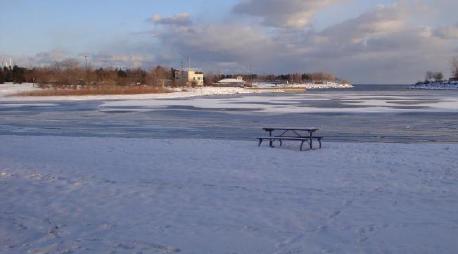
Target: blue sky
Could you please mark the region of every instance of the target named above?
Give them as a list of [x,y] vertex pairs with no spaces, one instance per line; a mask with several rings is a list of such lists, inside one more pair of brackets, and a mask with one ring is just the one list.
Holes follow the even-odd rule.
[[[249,69],[259,72],[330,71],[342,77],[360,82],[405,82],[423,74],[428,69],[447,71],[449,59],[443,59],[457,54],[458,20],[453,13],[458,5],[454,0],[227,0],[100,0],[96,1],[82,0],[77,1],[65,0],[0,0],[0,56],[11,56],[19,63],[34,65],[48,63],[70,57],[80,59],[82,55],[90,55],[93,65],[107,65],[131,67],[149,67],[156,64],[175,65],[186,57],[191,57],[196,66],[208,71],[239,72]],[[429,63],[425,61],[435,55],[442,59]],[[398,66],[404,66],[405,70],[399,70]]]
[[187,1],[179,0],[136,0],[132,1],[116,0],[100,0],[96,1],[86,0],[73,1],[69,0],[45,0],[41,1],[31,0],[0,0],[0,7],[2,13],[0,20],[0,30],[7,35],[0,40],[0,51],[15,54],[32,54],[57,48],[74,51],[90,51],[102,46],[111,40],[123,36],[128,36],[132,33],[150,30],[152,25],[145,21],[154,14],[159,14],[167,16],[183,12],[193,13],[197,16],[209,16],[213,18],[218,18],[218,13],[223,13],[228,10],[227,6],[234,2],[230,0],[222,1],[217,1],[194,0]]
[[[132,33],[148,31],[152,27],[145,19],[157,14],[164,16],[172,16],[178,13],[188,13],[198,18],[200,22],[211,22],[224,20],[237,0],[135,0],[131,1],[119,0],[80,0],[76,1],[68,0],[1,0],[0,5],[2,12],[0,19],[0,30],[7,35],[0,40],[0,52],[6,52],[10,54],[32,54],[55,49],[61,49],[75,53],[85,51],[89,52],[110,43],[110,41],[122,37],[131,36]],[[343,3],[339,6],[326,10],[316,16],[316,27],[320,29],[351,17],[355,17],[378,4],[392,2],[388,1],[354,1],[350,3]]]

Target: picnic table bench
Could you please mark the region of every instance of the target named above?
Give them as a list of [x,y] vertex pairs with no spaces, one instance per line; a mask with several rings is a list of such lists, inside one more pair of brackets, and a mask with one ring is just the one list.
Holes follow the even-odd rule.
[[257,138],[259,142],[258,146],[261,146],[264,141],[269,141],[269,146],[274,147],[273,142],[278,141],[281,147],[283,145],[283,141],[296,141],[300,142],[300,151],[303,151],[304,142],[308,142],[310,149],[313,149],[313,141],[316,140],[319,144],[320,150],[322,146],[322,137],[318,136],[314,136],[314,133],[320,130],[317,128],[263,128],[264,132],[268,132],[269,136],[263,137],[259,137]]

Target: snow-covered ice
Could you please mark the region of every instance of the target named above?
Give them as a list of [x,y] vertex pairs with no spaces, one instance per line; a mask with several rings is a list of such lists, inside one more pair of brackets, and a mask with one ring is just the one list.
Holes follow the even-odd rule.
[[[436,97],[432,95],[423,101],[415,101],[419,98],[415,98],[404,96],[364,96],[353,94],[304,94],[280,94],[276,96],[256,95],[258,96],[244,96],[228,98],[214,98],[202,97],[191,100],[129,100],[107,101],[99,109],[106,112],[114,110],[137,111],[148,111],[166,108],[172,106],[190,107],[206,109],[248,109],[253,111],[276,114],[295,113],[331,113],[335,112],[360,113],[412,112],[458,112],[458,97],[454,96],[444,96]],[[303,101],[322,101],[333,102],[338,101],[342,102],[342,106],[326,107],[317,107]],[[410,102],[416,102],[411,104],[409,105]]]
[[458,248],[458,171],[457,162],[458,144],[380,144],[326,143],[322,150],[303,152],[297,152],[297,143],[281,149],[258,148],[255,141],[121,139],[117,138],[84,138],[0,136],[0,253],[256,253],[455,253]]
[[[49,106],[58,101],[104,101],[100,108],[102,112],[119,111],[149,111],[174,107],[191,107],[203,109],[233,109],[239,114],[241,109],[274,114],[297,113],[391,113],[414,112],[458,112],[458,98],[455,94],[447,95],[438,95],[432,94],[420,96],[399,96],[395,95],[373,96],[361,96],[361,94],[349,92],[344,93],[330,93],[326,94],[308,93],[289,94],[280,89],[274,91],[278,95],[272,96],[272,90],[266,89],[249,89],[232,87],[175,88],[173,93],[125,95],[68,96],[24,97],[10,96],[19,92],[39,89],[30,84],[0,84],[0,107],[19,106],[18,101],[26,106]],[[334,107],[315,107],[306,101],[313,101],[342,102]],[[229,98],[223,95],[235,95]]]

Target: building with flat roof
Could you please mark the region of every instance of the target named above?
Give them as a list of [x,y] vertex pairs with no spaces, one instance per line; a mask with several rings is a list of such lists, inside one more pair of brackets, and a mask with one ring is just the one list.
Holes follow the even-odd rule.
[[243,87],[247,84],[246,83],[243,79],[243,77],[239,76],[234,79],[235,78],[229,78],[223,79],[214,84],[214,85],[222,87]]
[[203,86],[204,84],[204,73],[200,71],[192,70],[194,69],[178,70],[174,69],[173,73],[175,81],[181,83],[182,85],[193,86]]

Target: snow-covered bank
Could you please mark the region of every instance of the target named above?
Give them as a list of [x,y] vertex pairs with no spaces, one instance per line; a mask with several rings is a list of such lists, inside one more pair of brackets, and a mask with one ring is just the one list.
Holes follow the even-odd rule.
[[307,90],[318,89],[348,89],[353,88],[353,85],[347,83],[343,83],[333,82],[327,81],[329,82],[315,83],[307,83],[297,84],[293,83],[287,84],[275,84],[263,82],[259,82],[254,84],[253,83],[254,87],[263,88],[277,88],[281,89],[296,88],[309,89]]
[[297,153],[297,144],[285,149],[256,148],[256,142],[192,140],[117,139],[1,136],[0,155],[0,253],[248,253],[454,253],[458,247],[458,170],[456,166],[457,145],[350,144],[326,143],[323,150]]
[[34,86],[34,84],[30,83],[17,84],[13,83],[7,83],[1,84],[0,82],[0,99],[4,97],[14,95],[19,93],[40,90],[40,88]]
[[260,84],[256,86],[256,89],[236,87],[209,87],[187,88],[170,88],[171,93],[149,94],[127,95],[95,95],[73,96],[14,96],[15,94],[19,94],[25,92],[40,90],[40,88],[34,87],[31,83],[19,84],[6,83],[8,84],[0,84],[0,101],[66,101],[103,100],[137,100],[160,99],[169,99],[195,97],[205,96],[224,95],[249,94],[271,93],[275,92],[280,93],[292,88],[309,89],[338,88],[352,88],[352,86],[347,84],[339,84],[335,83],[329,84],[317,84],[281,85],[271,86],[264,84]]
[[32,86],[34,85],[29,83],[23,84],[14,84],[8,83],[6,84],[0,84],[0,101],[66,101],[64,100],[73,101],[96,100],[120,100],[118,99],[133,100],[160,99],[168,99],[181,98],[205,96],[220,95],[249,94],[261,93],[284,92],[280,89],[276,91],[269,90],[255,89],[232,87],[211,87],[189,88],[173,88],[171,93],[149,94],[127,95],[108,95],[74,96],[12,96],[24,92],[39,90],[40,89]]
[[410,86],[411,89],[416,89],[435,90],[458,90],[458,82],[456,81],[454,82],[438,82],[426,83],[418,84]]

